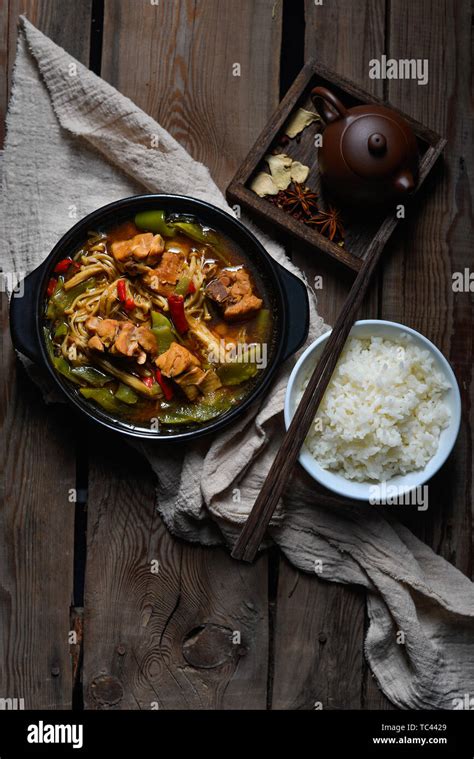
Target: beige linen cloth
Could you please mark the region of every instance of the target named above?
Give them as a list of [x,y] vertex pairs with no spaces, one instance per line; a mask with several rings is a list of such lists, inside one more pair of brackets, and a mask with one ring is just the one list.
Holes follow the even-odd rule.
[[[23,19],[19,39],[3,169],[3,240],[2,265],[4,272],[30,272],[44,259],[60,236],[79,218],[113,200],[145,191],[179,193],[199,197],[229,211],[227,204],[204,166],[194,161],[174,139],[136,105],[93,74]],[[274,521],[269,533],[291,563],[309,573],[322,566],[321,579],[366,587],[369,627],[365,642],[365,654],[382,690],[398,707],[420,709],[459,708],[468,695],[474,708],[474,595],[472,582],[395,521],[384,517],[378,507],[320,504],[311,487],[296,475],[290,495]],[[287,364],[261,407],[216,437],[183,447],[138,444],[159,478],[157,507],[170,531],[183,538],[209,545],[223,542],[231,546],[260,488],[283,432],[282,409],[286,384],[292,361]],[[256,232],[273,257],[298,274],[280,247]],[[325,329],[312,300],[311,339]],[[351,619],[344,620],[349,635]]]

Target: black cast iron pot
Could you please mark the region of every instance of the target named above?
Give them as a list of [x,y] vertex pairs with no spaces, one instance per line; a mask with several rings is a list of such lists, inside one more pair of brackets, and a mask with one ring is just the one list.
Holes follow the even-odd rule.
[[[178,440],[193,439],[202,435],[220,430],[242,415],[265,391],[271,392],[270,384],[279,366],[291,355],[301,347],[307,337],[309,320],[309,306],[305,284],[273,260],[255,237],[242,223],[216,207],[197,199],[174,195],[142,195],[122,199],[96,210],[77,223],[61,238],[44,262],[24,279],[24,296],[11,298],[10,317],[12,339],[16,349],[37,363],[46,366],[54,382],[73,404],[90,418],[111,429],[139,438]],[[45,294],[47,285],[57,262],[67,256],[75,253],[85,241],[88,231],[108,228],[132,217],[141,210],[163,209],[167,212],[195,215],[200,222],[221,232],[238,245],[263,278],[272,301],[273,319],[272,345],[268,363],[250,392],[238,405],[217,418],[202,424],[157,431],[135,426],[114,417],[82,397],[78,391],[52,367],[48,357],[43,335]]]

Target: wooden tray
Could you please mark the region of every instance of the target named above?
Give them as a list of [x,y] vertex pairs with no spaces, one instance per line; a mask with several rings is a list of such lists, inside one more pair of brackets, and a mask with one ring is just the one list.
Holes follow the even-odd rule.
[[[282,128],[293,111],[299,107],[314,111],[309,94],[314,87],[319,85],[330,87],[348,108],[363,103],[387,104],[381,100],[367,93],[349,81],[312,60],[305,65],[227,188],[227,197],[230,203],[238,204],[275,224],[281,229],[318,248],[354,271],[358,271],[373,245],[378,245],[381,240],[384,246],[400,220],[392,212],[361,218],[343,211],[345,242],[342,247],[274,205],[265,198],[261,198],[247,186],[257,171],[269,169],[263,158],[278,144],[283,132]],[[281,150],[310,168],[310,173],[305,185],[319,193],[324,203],[324,191],[321,187],[318,167],[317,150],[314,144],[315,135],[320,129],[320,124],[312,123],[296,138],[291,139]],[[412,196],[418,192],[446,144],[446,140],[406,114],[394,108],[403,116],[413,129],[418,141],[420,156],[418,184]]]

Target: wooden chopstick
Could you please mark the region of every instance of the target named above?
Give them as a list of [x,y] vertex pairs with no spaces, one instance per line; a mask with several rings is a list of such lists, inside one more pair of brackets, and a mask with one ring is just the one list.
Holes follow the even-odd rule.
[[384,241],[376,235],[369,248],[365,259],[338,317],[318,363],[310,379],[297,409],[250,514],[241,532],[232,552],[231,557],[249,562],[254,560],[276,506],[282,495],[298,457],[300,449],[307,435],[336,365],[368,287],[384,246]]

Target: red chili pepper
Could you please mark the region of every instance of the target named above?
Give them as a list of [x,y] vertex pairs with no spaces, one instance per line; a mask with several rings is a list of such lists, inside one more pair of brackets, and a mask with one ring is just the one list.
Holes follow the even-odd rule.
[[149,388],[153,387],[154,381],[152,376],[148,376],[150,377],[143,377],[142,380],[145,385]]
[[175,327],[180,334],[187,332],[189,328],[185,314],[184,307],[184,297],[181,295],[173,294],[168,297],[168,303],[171,317]]
[[54,269],[54,272],[59,273],[65,273],[69,268],[73,262],[71,258],[69,257],[62,260],[57,263]]
[[131,298],[127,298],[125,301],[124,306],[127,311],[130,311],[134,309],[135,307],[135,303],[133,299]]
[[174,390],[172,384],[164,377],[158,368],[156,371],[156,378],[158,383],[163,391],[164,396],[167,401],[171,401],[174,396]]
[[46,292],[48,297],[50,297],[53,293],[56,287],[57,283],[58,280],[56,278],[52,277],[49,281],[48,283]]
[[126,285],[125,280],[121,279],[117,282],[117,296],[120,301],[123,302],[125,301],[127,297],[126,290]]
[[196,288],[195,284],[191,281],[188,288],[187,294],[192,294],[196,292]]

